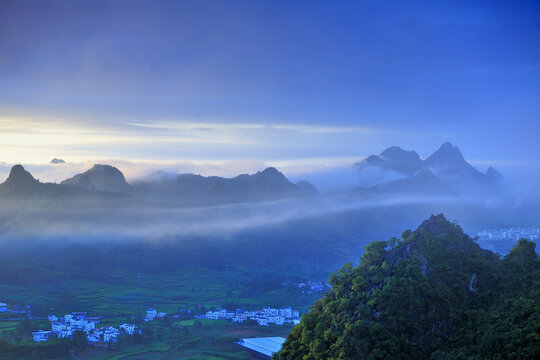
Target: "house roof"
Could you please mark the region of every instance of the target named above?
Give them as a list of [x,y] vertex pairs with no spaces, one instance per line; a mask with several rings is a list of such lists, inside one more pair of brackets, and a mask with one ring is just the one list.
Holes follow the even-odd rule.
[[282,337],[267,337],[265,338],[246,338],[239,340],[238,344],[249,349],[270,357],[275,353],[281,350],[281,348],[286,339]]

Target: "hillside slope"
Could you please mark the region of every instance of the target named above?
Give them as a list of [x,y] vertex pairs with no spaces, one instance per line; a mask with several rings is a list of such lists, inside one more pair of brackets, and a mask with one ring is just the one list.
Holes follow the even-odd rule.
[[457,226],[447,221],[443,215],[436,215],[423,222],[417,230],[404,232],[401,240],[373,242],[368,246],[359,266],[354,268],[350,263],[330,277],[331,291],[321,299],[292,331],[279,355],[280,359],[540,359],[540,263],[532,242],[522,239],[503,260],[491,252],[482,249]]

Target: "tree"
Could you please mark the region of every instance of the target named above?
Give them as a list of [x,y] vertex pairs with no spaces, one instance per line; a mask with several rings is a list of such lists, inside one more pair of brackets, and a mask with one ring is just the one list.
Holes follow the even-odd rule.
[[33,329],[33,326],[31,321],[27,318],[23,319],[25,320],[20,321],[17,325],[17,331],[22,335],[30,335]]
[[81,330],[78,330],[73,333],[72,340],[72,344],[74,348],[78,351],[81,351],[86,349],[88,344],[87,339],[85,332]]
[[512,248],[510,252],[506,257],[507,260],[514,261],[518,261],[528,263],[536,259],[538,259],[538,255],[535,250],[536,244],[535,242],[531,241],[522,238],[518,240],[517,245]]

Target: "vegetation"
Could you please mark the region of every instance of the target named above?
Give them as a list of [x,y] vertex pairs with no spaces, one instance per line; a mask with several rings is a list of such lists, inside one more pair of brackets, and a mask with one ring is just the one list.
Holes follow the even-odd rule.
[[313,308],[291,332],[281,352],[274,357],[281,359],[431,359],[527,359],[540,358],[540,262],[533,243],[522,238],[508,255],[502,259],[490,252],[479,248],[457,225],[448,222],[441,214],[426,220],[415,232],[405,231],[400,239],[370,243],[357,268],[348,263],[329,278],[333,288],[325,297],[315,303]]

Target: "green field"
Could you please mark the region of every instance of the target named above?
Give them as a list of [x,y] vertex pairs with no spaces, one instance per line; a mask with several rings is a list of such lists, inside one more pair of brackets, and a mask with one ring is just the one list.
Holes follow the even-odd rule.
[[4,339],[10,336],[11,334],[15,332],[18,321],[3,321],[1,322],[0,323],[0,339]]
[[[101,282],[73,280],[51,282],[38,286],[0,286],[9,301],[21,304],[31,304],[34,316],[46,316],[48,312],[60,315],[74,311],[87,311],[88,316],[101,316],[100,326],[117,325],[124,322],[136,323],[146,335],[146,344],[136,344],[127,339],[107,349],[90,348],[77,354],[82,359],[110,360],[117,359],[251,359],[250,354],[235,343],[239,338],[261,336],[285,336],[290,332],[291,326],[280,326],[262,327],[252,323],[237,324],[222,320],[195,320],[192,315],[225,306],[232,310],[238,307],[246,309],[258,309],[266,305],[275,307],[289,306],[306,312],[320,294],[303,294],[292,285],[272,288],[267,291],[250,292],[249,285],[254,282],[246,275],[250,270],[238,269],[225,272],[213,271],[203,268],[194,268],[167,274],[152,275],[140,274],[136,275],[118,272]],[[30,334],[22,334],[17,329],[17,321],[0,321],[0,338],[12,342],[30,341]],[[142,317],[149,307],[172,314],[180,314],[179,318],[169,317],[165,320],[143,322]],[[50,324],[45,320],[32,320],[33,329],[48,329]],[[184,310],[192,310],[189,316]]]
[[165,340],[152,340],[148,345],[129,345],[123,346],[119,349],[106,350],[90,349],[79,354],[80,358],[84,360],[153,359],[169,359],[173,358],[190,359],[252,359],[249,353],[234,342],[243,337],[270,336],[286,336],[290,330],[290,327],[261,327],[249,324],[235,324],[223,321],[200,320],[200,327],[194,326],[194,321],[176,321],[170,326],[164,326],[157,321],[146,324],[152,328],[152,333],[157,334]]
[[202,309],[214,308],[231,304],[248,308],[259,308],[265,305],[278,307],[288,305],[304,311],[317,299],[318,295],[301,293],[290,287],[283,287],[266,291],[262,293],[250,294],[245,291],[248,287],[245,283],[247,270],[230,271],[226,273],[199,268],[175,272],[174,274],[146,275],[142,274],[138,277],[119,272],[102,282],[69,280],[61,282],[52,282],[30,287],[19,287],[0,285],[1,293],[7,295],[5,301],[22,304],[31,304],[34,312],[63,314],[75,311],[87,311],[90,315],[107,316],[142,316],[148,307],[169,313],[176,313],[181,309],[187,309],[198,312]]

